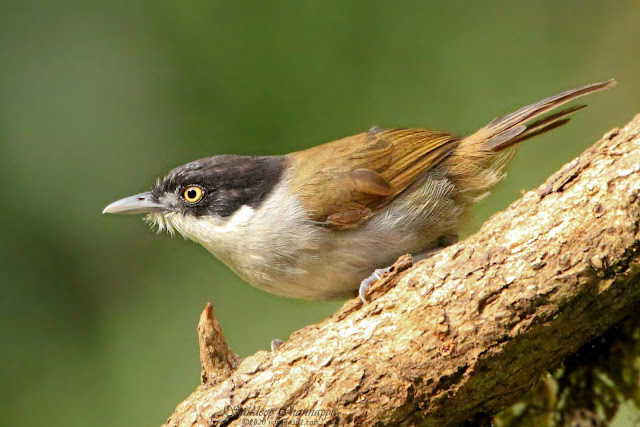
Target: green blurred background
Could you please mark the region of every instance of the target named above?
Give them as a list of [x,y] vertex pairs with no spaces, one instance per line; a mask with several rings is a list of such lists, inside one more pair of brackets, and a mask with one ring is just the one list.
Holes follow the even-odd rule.
[[421,126],[463,134],[471,132],[494,117],[565,89],[611,77],[619,79],[616,89],[589,97],[590,108],[579,112],[569,125],[523,145],[510,168],[509,179],[480,207],[467,232],[477,229],[483,220],[519,197],[521,189],[532,189],[612,127],[623,125],[640,111],[640,1],[566,1],[508,2],[252,1],[31,1],[0,1],[0,151],[3,227],[0,248],[0,417],[5,425],[96,426],[160,424],[198,383],[200,372],[195,328],[200,312],[209,300],[233,350],[243,356],[268,347],[270,340],[325,318],[341,304],[281,299],[251,288],[200,247],[183,239],[154,234],[139,218],[100,215],[104,206],[118,198],[146,190],[169,168],[202,157],[222,153],[283,154],[365,130],[372,126]]

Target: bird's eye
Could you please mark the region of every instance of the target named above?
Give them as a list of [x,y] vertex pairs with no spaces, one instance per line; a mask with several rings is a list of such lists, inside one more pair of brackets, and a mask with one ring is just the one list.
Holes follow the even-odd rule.
[[189,186],[187,187],[186,187],[183,194],[184,198],[187,202],[195,204],[201,200],[203,196],[203,192],[201,188],[198,186]]

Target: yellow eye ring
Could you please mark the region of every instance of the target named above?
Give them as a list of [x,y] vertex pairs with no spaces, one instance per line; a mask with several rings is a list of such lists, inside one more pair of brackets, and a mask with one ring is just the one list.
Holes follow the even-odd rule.
[[183,196],[186,201],[193,204],[197,203],[202,199],[203,195],[203,191],[201,187],[197,186],[187,186],[183,192]]

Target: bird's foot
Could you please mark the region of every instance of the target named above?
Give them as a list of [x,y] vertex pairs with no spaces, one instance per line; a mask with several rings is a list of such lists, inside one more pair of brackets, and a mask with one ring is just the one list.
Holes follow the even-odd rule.
[[359,296],[364,305],[368,303],[366,296],[372,285],[383,277],[383,275],[391,273],[395,275],[408,269],[413,265],[413,260],[411,255],[407,254],[398,258],[394,264],[388,267],[377,269],[368,277],[361,282],[359,289]]
[[273,339],[271,342],[271,351],[274,352],[284,344],[284,341],[283,341],[279,339]]
[[394,266],[389,266],[389,267],[377,269],[368,277],[361,282],[359,289],[359,296],[363,304],[367,304],[366,295],[370,288],[375,282],[381,278],[383,274],[391,272]]

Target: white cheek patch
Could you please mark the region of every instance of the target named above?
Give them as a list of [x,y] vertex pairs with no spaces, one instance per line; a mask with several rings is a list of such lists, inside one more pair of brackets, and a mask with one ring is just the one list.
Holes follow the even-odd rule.
[[255,213],[254,209],[247,205],[244,205],[239,209],[229,218],[225,222],[224,220],[220,221],[220,225],[216,226],[216,231],[220,233],[236,232],[240,229],[248,225]]

